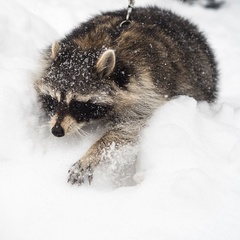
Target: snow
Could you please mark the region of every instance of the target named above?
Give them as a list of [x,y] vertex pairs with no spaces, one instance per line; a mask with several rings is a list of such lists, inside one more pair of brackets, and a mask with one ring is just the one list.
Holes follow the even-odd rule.
[[192,20],[205,34],[215,52],[220,71],[220,92],[219,101],[211,107],[206,103],[197,103],[194,99],[183,96],[169,102],[156,111],[142,134],[136,175],[134,179],[139,183],[133,186],[114,188],[103,178],[108,176],[103,169],[97,172],[92,186],[86,185],[80,187],[67,184],[67,171],[74,162],[80,158],[97,138],[98,134],[93,133],[83,139],[57,139],[44,131],[44,126],[39,125],[36,97],[32,84],[38,65],[39,51],[55,40],[67,33],[80,22],[101,11],[125,8],[128,1],[118,1],[114,3],[110,0],[99,1],[57,0],[0,0],[0,77],[0,131],[1,135],[0,168],[0,240],[77,239],[134,239],[203,240],[240,240],[240,73],[239,69],[240,55],[240,31],[239,22],[240,2],[236,0],[228,0],[220,10],[207,10],[198,5],[190,6],[182,4],[178,1],[140,0],[136,1],[136,5],[141,6],[153,4],[170,9]]

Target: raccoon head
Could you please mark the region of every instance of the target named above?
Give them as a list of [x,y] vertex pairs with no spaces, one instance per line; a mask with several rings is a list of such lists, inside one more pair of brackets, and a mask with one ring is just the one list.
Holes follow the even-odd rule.
[[55,96],[49,94],[41,95],[41,100],[43,108],[50,118],[50,124],[51,130],[53,135],[57,137],[61,137],[65,135],[76,131],[80,129],[87,124],[91,123],[97,120],[101,120],[107,117],[111,108],[111,104],[106,101],[96,101],[93,96],[86,96],[80,98],[78,94],[74,96],[70,93],[66,94],[68,95],[56,93]]
[[116,67],[116,58],[114,50],[108,49],[99,54],[99,52],[89,53],[82,53],[74,46],[67,47],[63,45],[54,44],[51,49],[51,59],[48,63],[40,80],[36,81],[35,85],[39,96],[39,99],[46,114],[50,119],[50,125],[52,133],[55,137],[60,137],[77,131],[87,124],[92,123],[93,121],[106,119],[111,116],[114,103],[114,97],[113,97],[116,86],[109,78],[113,74]]

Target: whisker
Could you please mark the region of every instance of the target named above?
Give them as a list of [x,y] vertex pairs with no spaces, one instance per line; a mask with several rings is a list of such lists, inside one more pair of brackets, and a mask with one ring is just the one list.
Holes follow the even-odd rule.
[[89,133],[81,129],[81,130],[78,131],[80,132],[82,136],[87,137],[91,136],[90,135]]
[[76,139],[74,140],[80,141],[87,136],[87,133],[81,129],[81,126],[75,125],[71,125],[68,130],[69,135],[71,135]]
[[76,133],[78,133],[78,135],[82,138],[88,137],[88,134],[84,131],[82,129],[78,129]]

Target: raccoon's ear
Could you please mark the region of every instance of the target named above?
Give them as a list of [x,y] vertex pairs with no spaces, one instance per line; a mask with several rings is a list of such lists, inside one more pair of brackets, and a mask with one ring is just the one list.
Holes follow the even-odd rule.
[[51,59],[55,60],[57,56],[58,51],[59,53],[60,47],[60,46],[58,42],[56,41],[54,42],[53,43],[51,49]]
[[101,76],[102,77],[107,77],[113,72],[116,62],[116,58],[115,51],[111,49],[109,49],[104,52],[103,53],[98,60],[97,64],[96,65],[97,71]]

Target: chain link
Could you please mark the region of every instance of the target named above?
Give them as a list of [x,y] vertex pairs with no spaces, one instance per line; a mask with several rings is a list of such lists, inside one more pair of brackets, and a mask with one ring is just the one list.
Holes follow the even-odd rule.
[[125,20],[121,22],[120,27],[122,27],[122,25],[131,23],[130,16],[133,9],[134,8],[135,0],[129,0],[129,4],[128,5],[126,19]]

